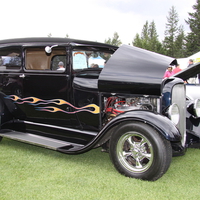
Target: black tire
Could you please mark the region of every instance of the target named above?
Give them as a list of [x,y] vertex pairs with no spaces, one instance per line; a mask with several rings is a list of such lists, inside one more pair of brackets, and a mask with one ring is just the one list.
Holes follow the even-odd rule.
[[154,181],[160,178],[168,169],[170,165],[172,157],[172,150],[170,142],[165,139],[165,138],[149,125],[139,122],[135,122],[131,123],[129,122],[121,125],[112,135],[110,141],[110,157],[116,169],[122,174],[129,177],[145,180]]

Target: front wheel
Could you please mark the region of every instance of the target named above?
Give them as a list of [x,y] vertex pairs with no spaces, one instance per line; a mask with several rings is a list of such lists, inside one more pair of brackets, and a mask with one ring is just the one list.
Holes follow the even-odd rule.
[[117,131],[113,133],[110,139],[110,157],[116,169],[122,174],[126,176],[145,180],[154,181],[161,177],[165,173],[169,167],[171,162],[172,156],[172,150],[170,142],[168,141],[154,129],[150,126],[146,124],[138,122],[131,123],[126,123],[120,126]]

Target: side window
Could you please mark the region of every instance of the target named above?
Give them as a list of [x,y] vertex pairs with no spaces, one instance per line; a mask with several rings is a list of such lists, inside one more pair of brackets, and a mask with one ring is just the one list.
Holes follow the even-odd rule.
[[90,51],[76,50],[77,51],[73,51],[73,56],[72,54],[73,60],[73,70],[81,70],[89,68],[103,68],[108,59],[111,57],[112,53],[113,52],[109,52],[98,50],[94,51]]
[[28,70],[41,70],[50,69],[49,59],[44,50],[44,48],[27,48],[25,51],[25,68]]
[[61,72],[59,69],[61,66],[62,65],[63,70],[61,71],[65,71],[66,65],[66,51],[64,47],[59,47],[53,48],[51,53],[47,54],[44,47],[30,47],[32,48],[27,48],[25,51],[25,68],[28,70],[45,70],[46,72],[51,71],[55,71],[59,70]]
[[22,59],[21,55],[21,51],[20,48],[12,47],[8,47],[4,48],[0,48],[0,69],[1,71],[8,70],[19,70],[21,67]]

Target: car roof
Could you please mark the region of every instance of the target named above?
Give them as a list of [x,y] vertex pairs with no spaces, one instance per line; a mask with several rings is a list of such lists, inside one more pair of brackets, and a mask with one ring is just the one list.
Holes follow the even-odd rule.
[[36,44],[41,45],[56,44],[54,43],[62,45],[72,43],[83,45],[90,45],[99,46],[107,48],[112,48],[117,49],[117,47],[112,45],[98,42],[89,41],[85,40],[81,40],[69,38],[50,37],[32,37],[30,38],[20,38],[10,39],[0,40],[0,45],[4,46],[9,45],[9,46],[14,45],[21,45],[19,46],[27,45]]

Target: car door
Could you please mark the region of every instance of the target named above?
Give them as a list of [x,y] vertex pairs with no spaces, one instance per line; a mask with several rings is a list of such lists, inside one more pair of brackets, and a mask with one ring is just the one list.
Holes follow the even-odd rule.
[[[44,49],[44,47],[26,47],[24,50],[25,59],[24,66],[24,71],[20,74],[20,78],[22,83],[22,90],[20,96],[16,97],[17,99],[16,103],[20,108],[26,115],[26,120],[30,122],[39,123],[41,128],[41,122],[45,125],[53,125],[62,127],[77,126],[76,114],[72,114],[73,108],[71,105],[70,90],[71,85],[70,80],[68,56],[70,56],[66,54],[66,47],[57,47],[53,49],[51,53],[47,54]],[[57,70],[59,61],[64,64],[65,68],[64,70]]]

